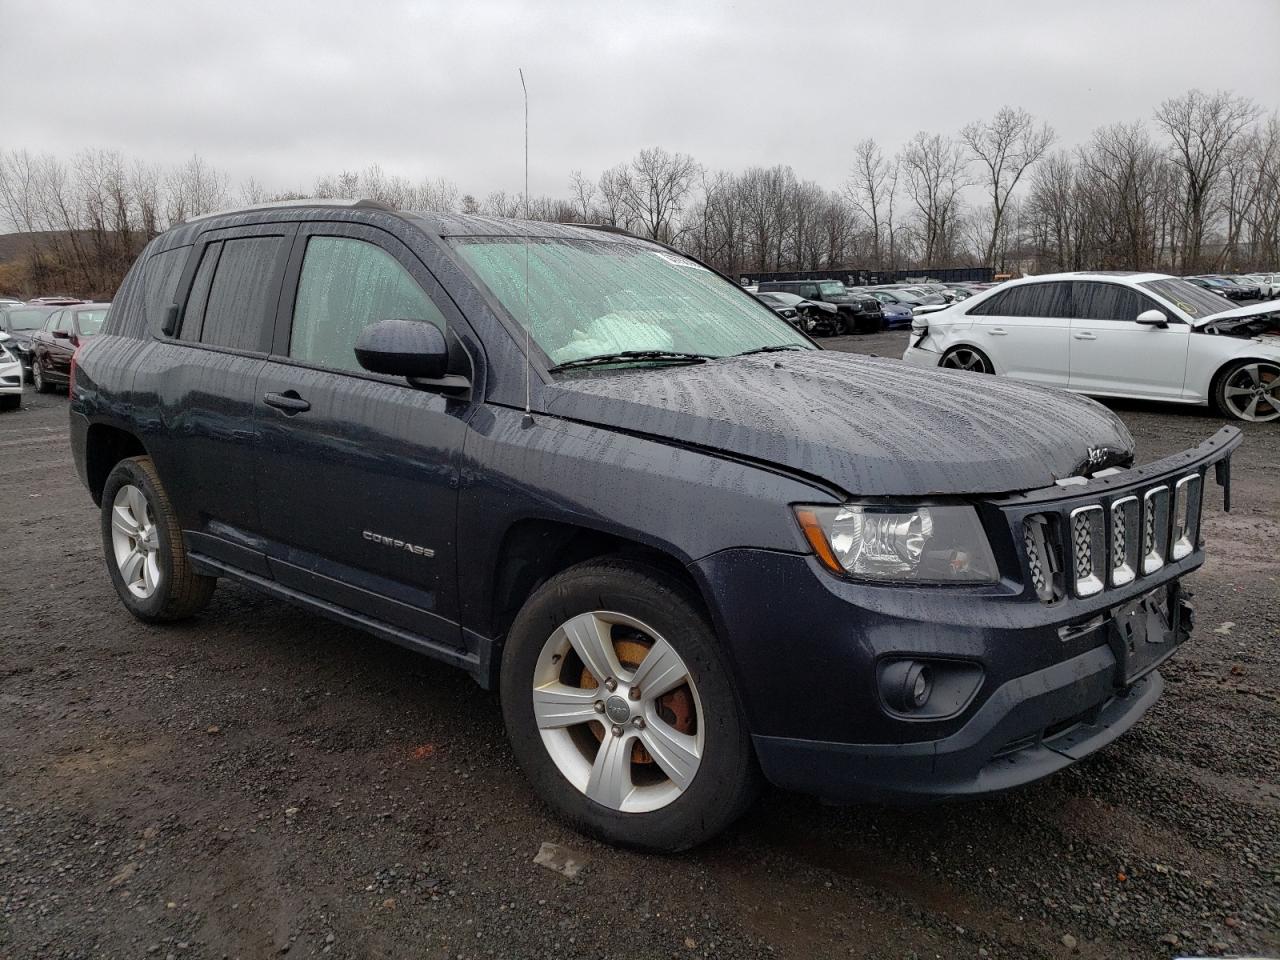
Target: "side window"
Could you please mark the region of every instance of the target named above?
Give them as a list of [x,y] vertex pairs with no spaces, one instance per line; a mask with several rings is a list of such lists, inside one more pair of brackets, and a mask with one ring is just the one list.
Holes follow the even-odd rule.
[[200,336],[201,343],[251,351],[265,351],[272,327],[274,308],[272,277],[283,238],[268,236],[229,239],[224,241],[209,290]]
[[46,332],[51,332],[57,329],[64,311],[55,311],[47,317],[43,325],[42,330]]
[[966,311],[966,315],[975,316],[997,316],[1008,315],[1003,312],[1003,303],[1009,295],[1010,291],[1006,290],[998,293],[986,300],[971,307]]
[[178,283],[191,247],[187,245],[155,254],[147,260],[143,275],[143,307],[146,324],[149,329],[157,329],[164,320],[167,308],[174,302]]
[[216,242],[205,247],[193,281],[191,289],[183,315],[180,339],[199,342],[210,288],[222,247],[222,242]]
[[802,285],[799,291],[800,295],[805,298],[814,300],[819,299],[819,288],[815,285]]
[[1149,309],[1159,309],[1155,303],[1138,292],[1120,284],[1077,281],[1075,285],[1075,317],[1087,320],[1102,320],[1133,321],[1141,313]]
[[993,316],[1064,319],[1070,316],[1071,285],[1064,282],[1023,284],[1008,290],[968,312],[979,315]]
[[409,319],[432,323],[443,330],[446,325],[444,316],[410,274],[392,255],[374,244],[353,238],[312,236],[307,243],[293,313],[289,356],[306,362],[340,370],[361,371],[352,347],[366,325],[388,319]]

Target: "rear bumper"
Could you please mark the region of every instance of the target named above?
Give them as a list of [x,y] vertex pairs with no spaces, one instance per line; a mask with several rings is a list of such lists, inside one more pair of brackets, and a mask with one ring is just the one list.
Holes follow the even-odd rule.
[[909,345],[901,358],[904,362],[910,365],[923,368],[933,368],[939,365],[941,358],[941,353],[926,348]]

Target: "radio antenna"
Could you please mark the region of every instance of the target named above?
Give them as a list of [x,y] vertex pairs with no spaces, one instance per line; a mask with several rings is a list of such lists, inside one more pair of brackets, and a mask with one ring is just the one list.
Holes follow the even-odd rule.
[[524,237],[525,271],[524,297],[525,301],[525,348],[526,356],[525,385],[525,408],[522,426],[527,427],[532,426],[533,422],[530,399],[532,362],[530,332],[532,320],[530,309],[529,280],[530,276],[530,257],[528,232],[530,215],[529,185],[528,136],[528,94],[522,68],[518,68],[524,98],[524,205],[525,233]]

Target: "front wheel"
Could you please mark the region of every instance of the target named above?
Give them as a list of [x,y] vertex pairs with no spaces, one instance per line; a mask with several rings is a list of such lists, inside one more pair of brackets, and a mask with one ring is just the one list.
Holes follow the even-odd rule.
[[1271,422],[1280,420],[1280,364],[1258,360],[1243,360],[1230,365],[1215,379],[1214,400],[1220,412],[1234,419],[1247,422]]
[[501,689],[504,718],[515,755],[539,796],[575,828],[613,844],[657,852],[672,852],[690,848],[722,830],[747,809],[760,781],[747,732],[718,642],[693,591],[658,569],[613,558],[581,564],[552,578],[532,595],[513,623],[503,655]]
[[107,477],[101,500],[101,531],[106,561],[114,587],[125,607],[137,618],[146,622],[172,621],[193,615],[208,603],[217,579],[195,573],[186,554],[177,517],[149,457],[142,456],[121,460]]
[[994,368],[990,360],[982,351],[972,347],[963,346],[953,348],[947,351],[942,358],[940,366],[944,368],[966,370],[972,372],[988,374],[994,373]]

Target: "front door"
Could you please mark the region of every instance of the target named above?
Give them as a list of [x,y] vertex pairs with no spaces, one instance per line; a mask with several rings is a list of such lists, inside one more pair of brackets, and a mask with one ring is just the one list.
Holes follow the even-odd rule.
[[[1070,389],[1087,393],[1112,394],[1174,400],[1183,399],[1190,327],[1144,294],[1122,284],[1099,281],[1076,281],[1073,285],[1073,318],[1071,322],[1071,362]],[[1169,320],[1168,327],[1138,324],[1134,319],[1141,313],[1152,309],[1161,311]]]
[[461,646],[456,581],[456,513],[459,461],[470,403],[410,386],[406,380],[369,373],[358,366],[353,347],[364,326],[383,320],[406,319],[435,324],[447,331],[462,318],[415,254],[391,235],[373,227],[341,223],[300,224],[287,275],[273,351],[258,380],[255,418],[262,438],[256,480],[262,531],[273,576],[284,585],[449,646]]

